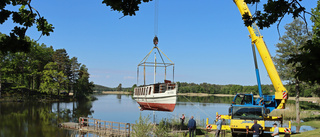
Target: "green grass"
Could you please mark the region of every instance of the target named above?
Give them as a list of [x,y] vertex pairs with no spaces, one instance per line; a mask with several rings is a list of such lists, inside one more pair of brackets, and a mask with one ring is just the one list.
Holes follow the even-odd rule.
[[[269,114],[272,116],[278,116],[283,115],[284,119],[287,120],[295,120],[296,118],[296,113],[295,104],[287,104],[286,107],[286,109],[282,110],[274,110]],[[300,109],[300,119],[307,121],[309,120],[320,119],[320,111],[318,110],[306,110]]]
[[305,125],[310,126],[316,128],[315,130],[314,130],[303,132],[300,134],[295,134],[291,136],[294,137],[319,137],[320,133],[320,121],[318,120],[313,120],[315,121],[310,121],[301,123],[300,125]]

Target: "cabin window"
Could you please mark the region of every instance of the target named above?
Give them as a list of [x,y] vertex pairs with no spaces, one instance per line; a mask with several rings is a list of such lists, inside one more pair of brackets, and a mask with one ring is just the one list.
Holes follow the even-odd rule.
[[149,87],[149,96],[151,93],[151,87]]
[[159,93],[159,84],[155,84],[154,87],[154,93]]

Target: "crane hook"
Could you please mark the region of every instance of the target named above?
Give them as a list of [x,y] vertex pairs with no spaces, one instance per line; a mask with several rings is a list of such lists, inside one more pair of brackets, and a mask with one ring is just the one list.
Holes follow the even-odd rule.
[[157,46],[158,42],[158,37],[156,35],[153,40],[154,45]]

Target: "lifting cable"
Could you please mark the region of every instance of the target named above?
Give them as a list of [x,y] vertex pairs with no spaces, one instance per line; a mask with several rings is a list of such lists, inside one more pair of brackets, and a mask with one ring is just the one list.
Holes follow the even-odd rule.
[[200,110],[206,115],[212,119],[215,119],[213,118],[203,110],[197,106],[190,100],[186,97],[187,96],[182,95],[184,98],[188,100],[191,104],[195,106]]
[[159,8],[158,4],[159,6],[159,1],[157,0],[155,0],[155,8],[154,23],[154,35],[157,36],[158,34],[158,6]]

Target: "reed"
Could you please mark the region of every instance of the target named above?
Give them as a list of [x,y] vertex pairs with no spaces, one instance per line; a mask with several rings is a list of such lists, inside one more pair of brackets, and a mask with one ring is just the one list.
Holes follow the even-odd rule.
[[[282,115],[285,120],[295,120],[296,118],[296,111],[295,104],[286,104],[286,109],[277,109],[273,110],[270,114],[270,116],[280,116]],[[303,120],[311,119],[315,119],[319,118],[320,114],[320,111],[318,110],[306,110],[300,109],[300,119]]]

